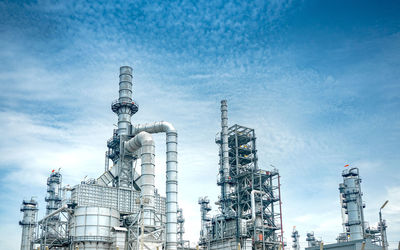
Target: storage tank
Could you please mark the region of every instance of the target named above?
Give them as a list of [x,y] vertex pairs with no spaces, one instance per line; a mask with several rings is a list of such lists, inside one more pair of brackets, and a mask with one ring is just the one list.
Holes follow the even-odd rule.
[[70,225],[73,247],[75,250],[78,246],[81,249],[94,249],[103,250],[110,249],[112,244],[115,239],[112,231],[113,227],[119,227],[120,223],[119,221],[120,217],[120,213],[116,210],[111,208],[83,206],[85,207],[78,207],[74,210],[74,214],[71,219]]

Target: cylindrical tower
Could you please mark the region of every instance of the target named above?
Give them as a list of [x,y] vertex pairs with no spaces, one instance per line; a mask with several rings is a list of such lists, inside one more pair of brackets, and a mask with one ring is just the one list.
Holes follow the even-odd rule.
[[211,206],[209,205],[210,201],[207,197],[200,197],[198,201],[199,206],[200,204],[201,219],[201,223],[200,240],[200,244],[204,244],[206,241],[208,237],[208,224],[210,223],[211,219],[208,215],[209,211],[211,211]]
[[296,227],[293,227],[293,231],[291,236],[292,238],[292,243],[293,241],[292,248],[294,250],[300,250],[299,238],[300,236],[298,232],[298,230],[296,230]]
[[37,200],[36,202],[32,196],[31,200],[24,200],[21,207],[20,211],[23,212],[23,220],[18,223],[22,226],[22,227],[21,250],[29,250],[31,249],[31,245],[34,238],[34,230],[36,225],[38,206]]
[[111,208],[81,206],[76,208],[70,222],[70,232],[72,244],[72,249],[93,250],[110,250],[114,239],[112,229],[119,226],[120,213],[116,210]]
[[[61,207],[62,200],[61,197],[61,192],[62,176],[59,171],[53,170],[47,180],[47,194],[45,198],[46,204],[47,202],[46,209],[46,216],[52,213]],[[46,238],[58,237],[58,232],[60,224],[60,214],[57,214],[49,218],[44,229],[43,233],[46,234]]]
[[307,233],[306,241],[308,242],[308,247],[313,247],[318,246],[319,242],[320,241],[317,241],[314,235],[314,232],[309,232],[311,233]]
[[184,224],[185,220],[182,213],[182,209],[180,207],[177,211],[177,224],[178,222],[177,235],[178,233],[177,242],[178,248],[183,248],[184,246],[184,242],[183,237],[184,231],[185,233]]
[[221,176],[222,180],[221,181],[223,189],[221,195],[223,207],[223,212],[226,212],[228,208],[228,204],[226,204],[227,199],[230,193],[230,186],[228,181],[230,177],[229,153],[228,142],[228,116],[227,101],[222,99],[221,104],[221,139],[222,143],[221,148],[221,153],[222,161],[221,159],[223,174],[223,176]]
[[132,68],[128,66],[120,66],[119,85],[119,99],[118,99],[112,103],[112,111],[118,115],[118,135],[127,135],[129,131],[129,125],[131,125],[131,116],[138,111],[138,106],[132,99]]
[[342,175],[343,179],[343,183],[339,185],[339,190],[342,195],[343,199],[343,206],[346,210],[347,217],[347,221],[345,225],[349,234],[349,240],[359,240],[364,238],[364,225],[363,206],[361,188],[360,186],[361,180],[359,176],[359,172],[358,168],[351,168],[343,171]]
[[47,201],[46,211],[46,215],[48,215],[55,211],[59,208],[61,207],[61,189],[62,177],[59,171],[57,171],[53,170],[47,180],[47,195],[45,198],[46,203]]

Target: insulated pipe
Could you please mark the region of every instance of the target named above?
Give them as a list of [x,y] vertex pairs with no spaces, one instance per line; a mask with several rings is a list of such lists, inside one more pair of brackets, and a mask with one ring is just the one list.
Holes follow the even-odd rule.
[[155,207],[154,203],[155,195],[154,193],[155,189],[155,175],[154,170],[155,146],[154,141],[152,137],[149,133],[142,131],[134,137],[128,141],[124,142],[124,147],[125,151],[131,154],[141,148],[141,154],[140,152],[141,162],[141,185],[140,185],[143,202],[143,209],[144,213],[143,220],[145,226],[154,226],[154,215]]
[[166,250],[177,250],[177,208],[178,210],[177,201],[177,132],[171,123],[162,121],[147,124],[137,125],[132,129],[132,134],[135,135],[143,131],[150,133],[166,133],[166,215],[167,219],[166,224]]
[[227,101],[222,99],[221,104],[221,124],[222,132],[221,130],[222,148],[222,162],[223,166],[224,188],[224,192],[223,197],[226,199],[230,192],[230,185],[226,182],[229,178],[230,174],[229,155],[228,140],[228,116]]
[[251,193],[251,202],[252,218],[251,220],[253,223],[256,219],[256,213],[255,209],[256,211],[255,198],[255,193],[264,194],[264,192],[262,191],[256,190],[252,190]]

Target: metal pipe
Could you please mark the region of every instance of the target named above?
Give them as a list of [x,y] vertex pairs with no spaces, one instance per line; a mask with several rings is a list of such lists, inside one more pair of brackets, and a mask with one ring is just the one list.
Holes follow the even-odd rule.
[[[118,103],[132,103],[132,68],[128,66],[120,66],[119,85],[119,96]],[[118,117],[118,134],[128,134],[128,129],[131,122],[131,117],[132,113],[129,107],[121,105],[117,111]]]
[[386,206],[389,201],[388,199],[381,207],[379,211],[379,226],[381,237],[382,248],[383,250],[387,250],[388,248],[387,238],[386,231],[386,224],[384,220],[382,218],[382,209]]
[[132,154],[139,149],[141,149],[140,158],[141,156],[141,194],[143,202],[143,210],[144,216],[143,220],[145,226],[154,226],[154,216],[155,206],[154,202],[155,196],[154,192],[155,190],[155,175],[154,170],[155,146],[154,141],[152,137],[149,133],[142,131],[134,137],[128,141],[124,142],[124,148],[126,152]]
[[278,188],[279,202],[280,216],[281,238],[281,242],[283,250],[285,249],[285,247],[283,235],[284,230],[283,229],[282,209],[282,205],[281,192],[280,175],[278,172]]
[[38,222],[38,224],[40,224],[44,221],[48,219],[48,218],[53,216],[64,210],[68,208],[68,207],[66,204],[64,205],[58,209],[51,213],[47,215]]
[[222,152],[222,161],[224,182],[224,192],[223,197],[226,199],[230,192],[230,185],[226,182],[229,178],[230,174],[229,155],[228,140],[228,116],[227,101],[222,99],[221,104],[221,128],[222,128],[221,132],[222,148],[221,146]]
[[166,250],[176,250],[177,248],[177,190],[178,183],[177,180],[177,132],[173,125],[169,122],[161,121],[162,122],[157,122],[139,125],[136,125],[132,130],[132,134],[135,135],[143,131],[150,133],[166,133],[166,218]]

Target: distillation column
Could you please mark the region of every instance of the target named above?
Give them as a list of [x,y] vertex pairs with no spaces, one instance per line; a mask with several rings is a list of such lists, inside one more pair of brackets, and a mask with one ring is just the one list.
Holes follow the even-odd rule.
[[188,242],[183,239],[183,234],[185,233],[184,224],[185,220],[183,216],[182,210],[180,207],[177,212],[177,221],[178,225],[177,230],[178,237],[177,240],[177,244],[178,248],[184,248],[185,246],[185,242]]
[[200,205],[201,219],[201,223],[200,240],[200,244],[204,243],[207,241],[208,237],[208,229],[211,219],[208,215],[209,211],[211,211],[211,206],[209,205],[210,201],[207,197],[200,197],[198,203]]
[[364,225],[363,206],[361,188],[360,186],[361,180],[359,176],[359,172],[358,168],[353,168],[343,171],[342,175],[343,179],[343,183],[339,184],[339,189],[343,199],[343,206],[347,212],[347,221],[345,225],[348,229],[350,241],[355,240],[359,240],[364,238]]
[[38,203],[32,197],[31,200],[24,200],[21,207],[20,211],[23,212],[23,220],[18,223],[22,226],[21,248],[21,250],[29,250],[31,249],[31,245],[34,238],[34,231],[36,224],[38,208]]
[[298,230],[296,230],[296,227],[293,227],[293,231],[291,236],[292,238],[292,243],[293,241],[292,248],[294,250],[300,250],[299,238],[300,236],[298,232]]
[[305,236],[307,236],[306,240],[308,243],[308,247],[314,247],[320,245],[321,242],[317,240],[316,239],[314,235],[314,232],[309,232],[311,233],[307,233],[307,235]]
[[[61,207],[61,194],[62,176],[60,172],[53,170],[47,180],[47,195],[44,200],[47,202],[46,211],[46,216],[51,214],[55,211]],[[58,235],[58,231],[60,224],[60,216],[59,214],[51,216],[46,224],[44,233],[49,237],[55,237]]]
[[221,179],[221,185],[222,183],[221,191],[222,207],[223,213],[227,213],[229,210],[229,204],[228,200],[230,192],[230,186],[229,182],[230,174],[229,155],[228,140],[228,116],[227,101],[222,99],[221,104],[221,139],[222,143],[221,148],[221,168],[222,172]]

